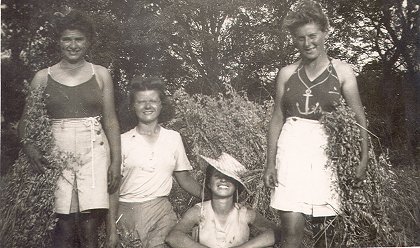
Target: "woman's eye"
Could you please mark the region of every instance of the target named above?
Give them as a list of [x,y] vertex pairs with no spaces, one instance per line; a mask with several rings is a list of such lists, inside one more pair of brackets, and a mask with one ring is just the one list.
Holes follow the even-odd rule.
[[135,104],[140,105],[145,105],[147,104],[156,105],[160,104],[161,101],[157,100],[140,100],[135,102],[137,103]]

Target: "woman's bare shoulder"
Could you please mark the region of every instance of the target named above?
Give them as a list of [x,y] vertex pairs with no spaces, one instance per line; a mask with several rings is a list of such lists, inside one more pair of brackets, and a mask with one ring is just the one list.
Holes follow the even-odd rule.
[[100,65],[92,64],[94,68],[95,73],[97,77],[100,88],[103,89],[104,87],[108,88],[112,86],[112,79],[111,75],[109,71],[106,67]]
[[109,74],[109,70],[105,67],[101,65],[93,64],[92,64],[94,68],[95,72],[96,72],[102,75],[102,74],[106,73],[104,74]]
[[282,68],[281,68],[280,72],[288,73],[289,74],[293,74],[291,73],[295,72],[298,67],[300,63],[300,60],[299,60],[294,63],[288,65]]
[[34,76],[30,84],[31,89],[35,89],[41,87],[46,86],[47,81],[48,77],[48,68],[44,68],[44,69],[39,70]]
[[341,85],[345,85],[343,84],[350,81],[354,81],[352,80],[356,78],[355,77],[354,71],[351,65],[348,63],[347,62],[336,59],[332,59],[331,62],[332,63],[334,67],[338,77]]
[[344,61],[337,59],[331,59],[331,63],[332,63],[334,67],[337,72],[346,73],[353,72],[353,70],[352,66],[348,63]]
[[194,206],[190,208],[186,211],[182,217],[182,219],[187,220],[192,222],[196,222],[198,223],[200,219],[201,211],[201,207],[198,205],[194,205]]
[[277,82],[280,83],[284,84],[291,76],[297,69],[300,63],[300,60],[292,64],[286,66],[280,69],[280,70],[277,77]]

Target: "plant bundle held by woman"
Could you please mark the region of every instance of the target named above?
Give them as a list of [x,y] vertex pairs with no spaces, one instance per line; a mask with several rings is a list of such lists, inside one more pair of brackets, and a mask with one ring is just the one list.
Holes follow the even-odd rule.
[[367,134],[365,130],[366,122],[358,90],[356,79],[352,69],[347,63],[328,57],[325,45],[329,26],[328,19],[319,4],[312,1],[301,1],[285,20],[284,25],[290,32],[301,56],[300,60],[281,69],[277,76],[276,87],[276,98],[272,118],[269,125],[267,161],[263,179],[266,186],[273,189],[271,197],[271,207],[280,210],[284,242],[284,247],[297,247],[301,245],[305,221],[304,215],[316,217],[323,216],[333,216],[340,212],[340,201],[334,183],[336,176],[331,169],[326,167],[328,157],[324,150],[327,144],[327,136],[319,119],[322,113],[333,111],[334,105],[342,96],[355,113],[357,122],[361,125],[362,140],[361,159],[360,165],[356,169],[356,180],[362,181],[365,177],[368,155]]
[[[240,176],[246,172],[246,168],[230,155],[226,153],[223,153],[216,159],[200,156],[209,164],[206,169],[205,187],[211,192],[211,200],[200,203],[196,205],[187,211],[179,222],[169,234],[166,241],[174,248],[189,247],[210,247],[214,248],[241,247],[268,247],[274,245],[275,241],[274,231],[277,227],[253,209],[247,207],[237,202],[240,191],[244,190],[245,186]],[[250,239],[250,230],[249,225],[256,227],[261,232],[255,237]],[[193,236],[188,235],[193,232]]]
[[119,223],[126,230],[141,240],[143,247],[165,247],[165,237],[178,220],[167,197],[172,189],[173,175],[181,187],[189,193],[200,198],[201,187],[189,172],[192,168],[186,154],[180,134],[175,131],[167,129],[159,125],[159,117],[163,108],[168,102],[165,95],[165,84],[158,78],[147,78],[135,77],[131,82],[130,101],[132,109],[137,117],[138,123],[134,128],[121,135],[122,153],[122,179],[119,196],[113,197],[115,204],[119,200],[118,209]]
[[[56,24],[57,37],[61,52],[61,60],[53,66],[38,71],[31,82],[31,89],[44,88],[44,96],[47,113],[52,123],[52,130],[56,146],[63,151],[72,153],[77,159],[66,169],[58,180],[55,195],[55,209],[58,219],[55,238],[54,247],[74,247],[77,220],[81,230],[81,244],[85,247],[98,247],[98,226],[103,215],[103,210],[109,208],[109,192],[115,191],[118,187],[120,175],[120,139],[119,126],[115,112],[113,86],[110,74],[106,68],[85,61],[85,55],[92,44],[95,33],[92,21],[82,12],[75,10],[70,10],[66,15],[61,14]],[[25,142],[23,148],[31,163],[35,173],[43,173],[46,162],[38,147],[33,144]],[[26,135],[27,103],[19,125],[19,137],[24,140]]]

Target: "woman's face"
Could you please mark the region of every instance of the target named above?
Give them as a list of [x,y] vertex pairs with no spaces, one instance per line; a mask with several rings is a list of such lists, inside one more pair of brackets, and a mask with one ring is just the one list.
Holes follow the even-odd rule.
[[324,44],[327,36],[327,32],[323,32],[318,24],[314,23],[309,23],[304,25],[297,28],[294,34],[294,38],[295,44],[299,51],[303,59],[313,60],[319,57],[320,55],[325,53],[325,49]]
[[160,96],[158,91],[154,90],[148,90],[144,91],[139,91],[135,93],[133,101],[133,105],[138,121],[147,124],[157,121],[162,109]]
[[89,46],[89,42],[85,34],[78,30],[66,30],[61,34],[60,41],[60,48],[62,53],[63,59],[64,59],[71,63],[77,62],[84,58],[84,57],[87,52],[88,46]]
[[215,169],[214,169],[210,178],[209,187],[212,193],[214,199],[215,198],[222,198],[229,197],[233,196],[236,190],[236,187],[235,180],[227,176]]

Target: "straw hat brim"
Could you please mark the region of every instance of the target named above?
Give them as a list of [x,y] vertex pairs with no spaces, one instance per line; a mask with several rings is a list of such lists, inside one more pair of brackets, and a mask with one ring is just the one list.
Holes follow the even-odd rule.
[[[234,179],[235,180],[241,184],[244,189],[248,192],[248,190],[243,180],[237,175],[225,169],[223,164],[221,161],[214,159],[201,155],[200,155],[207,163],[218,171],[227,176]],[[245,167],[242,168],[246,169]]]

